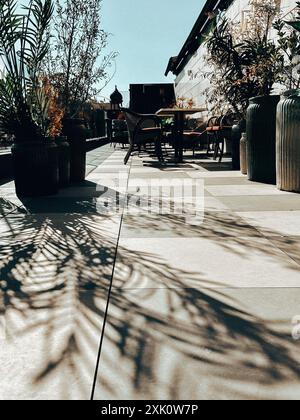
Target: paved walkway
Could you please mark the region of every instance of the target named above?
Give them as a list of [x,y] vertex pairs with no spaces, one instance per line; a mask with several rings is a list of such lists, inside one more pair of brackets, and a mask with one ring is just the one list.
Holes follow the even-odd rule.
[[[89,399],[92,394],[95,399],[205,399],[241,398],[300,399],[300,330],[296,324],[300,319],[300,222],[300,195],[278,192],[274,186],[251,183],[237,172],[230,172],[226,163],[220,166],[210,161],[188,158],[186,164],[179,166],[159,166],[147,156],[134,157],[127,168],[122,163],[124,152],[107,146],[88,154],[88,180],[83,186],[62,191],[59,196],[22,203],[15,197],[12,183],[1,185],[0,246],[1,288],[0,315],[0,399]],[[152,186],[150,203],[148,199],[150,181]]]

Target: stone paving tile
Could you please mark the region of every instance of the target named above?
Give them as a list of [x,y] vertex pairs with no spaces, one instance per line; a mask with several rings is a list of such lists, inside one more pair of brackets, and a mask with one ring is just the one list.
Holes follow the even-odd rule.
[[221,177],[215,176],[217,177],[208,177],[204,178],[205,185],[208,186],[221,186],[226,185],[224,186],[231,185],[242,185],[257,186],[261,186],[262,184],[254,182],[249,181],[247,178],[242,176],[238,177]]
[[115,168],[121,168],[125,170],[129,168],[129,166],[125,166],[122,160],[115,160],[107,159],[100,165],[104,167],[105,167],[109,166]]
[[[275,246],[268,240],[262,237],[241,236],[224,238],[215,236],[184,238],[168,238],[162,237],[154,238],[120,238],[114,278],[114,287],[121,288],[197,288],[205,287],[210,288],[219,288],[234,287],[238,288],[257,287],[300,287],[300,266],[285,253]],[[173,281],[170,273],[176,273],[181,280],[177,282]]]
[[217,198],[213,197],[206,196],[205,199],[205,211],[226,211],[224,210],[230,211],[229,207],[225,205],[222,201]]
[[8,199],[4,197],[0,197],[0,216],[4,215],[13,211],[17,209],[17,205],[16,207],[12,202],[8,201]]
[[[217,172],[217,175],[215,172],[203,171],[196,171],[194,172],[188,172],[188,175],[192,178],[216,178],[216,176],[219,178],[241,178],[241,174],[237,171],[221,171]],[[242,176],[243,179],[246,179],[246,177]]]
[[300,235],[300,211],[270,211],[266,212],[260,211],[262,212],[246,212],[238,213],[245,221],[258,229],[266,236],[279,236],[277,235],[286,236],[295,236]]
[[271,185],[257,185],[259,184],[254,185],[250,184],[246,185],[235,185],[231,185],[211,186],[207,186],[206,189],[214,196],[220,197],[235,196],[254,196],[281,195],[288,195],[293,196],[293,194],[287,192],[279,191],[275,186]]
[[58,195],[59,197],[78,200],[85,198],[89,199],[93,201],[93,199],[105,196],[113,197],[117,196],[118,197],[122,195],[114,190],[107,187],[103,185],[99,184],[90,183],[90,186],[80,187],[82,188],[75,187],[71,187],[67,189],[60,191]]
[[[278,248],[292,259],[300,266],[300,236],[294,236],[286,237],[288,236],[282,237],[277,237],[276,236],[269,238],[269,239],[272,244]],[[299,304],[300,306],[300,301]]]
[[138,288],[124,291],[114,289],[112,292],[95,395],[95,400],[126,399],[132,400],[147,399],[175,400],[180,399],[210,400],[229,399],[282,399],[299,400],[300,383],[299,342],[293,339],[292,321],[299,312],[300,289],[221,289],[223,291],[202,289],[179,289],[175,290],[147,289]]
[[3,294],[7,304],[7,309],[1,311],[2,324],[5,329],[1,334],[0,355],[1,359],[0,372],[0,400],[90,400],[91,393],[99,342],[99,335],[102,329],[104,312],[107,298],[107,289],[96,288],[92,291],[76,288],[72,279],[66,280],[64,284],[52,284],[45,276],[45,284],[32,291],[23,286],[21,291],[12,291],[8,294]]
[[192,183],[185,179],[165,180],[147,179],[149,180],[141,180],[137,178],[131,178],[128,185],[128,194],[138,197],[143,197],[150,199],[173,200],[179,200],[189,202],[193,201],[194,202],[203,197],[208,198],[208,197],[213,198],[209,192],[204,189],[204,184],[200,182],[196,184]]
[[101,164],[101,165],[97,167],[94,171],[94,173],[106,173],[111,174],[109,173],[114,173],[114,174],[119,172],[124,173],[128,173],[130,169],[130,168],[123,165],[115,166],[108,165],[106,166]]
[[133,174],[136,178],[145,179],[150,179],[148,178],[155,179],[165,179],[184,178],[189,179],[189,178],[188,174],[183,171],[179,171],[174,174],[175,173],[169,172],[162,172],[164,173],[153,171],[155,172],[149,172],[145,171],[137,174]]
[[269,212],[278,211],[300,211],[300,194],[288,194],[284,195],[278,194],[273,195],[245,196],[238,196],[218,197],[222,203],[232,210],[238,212],[261,212],[271,211]]
[[32,214],[50,213],[67,214],[65,213],[74,214],[98,214],[96,203],[93,197],[60,197],[59,199],[53,198],[41,198],[32,200],[27,204],[26,208],[28,212]]
[[203,220],[196,219],[199,224],[192,224],[193,218],[187,218],[183,215],[169,214],[158,215],[154,214],[145,214],[141,216],[130,215],[125,215],[123,219],[121,234],[121,238],[171,238],[175,237],[184,238],[205,238],[214,237],[217,239],[235,238],[238,236],[242,238],[249,238],[262,237],[256,228],[247,223],[246,221],[232,213],[221,211],[217,213],[208,211],[203,214]]
[[93,181],[97,181],[109,179],[128,179],[128,173],[127,171],[108,173],[98,173],[94,171],[85,178],[88,180]]

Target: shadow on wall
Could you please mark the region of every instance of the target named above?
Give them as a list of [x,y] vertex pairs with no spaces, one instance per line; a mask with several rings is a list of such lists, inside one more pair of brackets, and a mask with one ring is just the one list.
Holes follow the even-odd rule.
[[[226,290],[214,289],[197,290],[188,287],[191,276],[212,285],[215,279],[205,279],[201,273],[189,273],[175,269],[157,256],[140,252],[131,252],[121,246],[118,251],[118,270],[111,298],[105,338],[98,379],[104,397],[118,398],[124,395],[140,398],[209,398],[209,392],[218,392],[220,397],[234,391],[241,398],[252,396],[247,391],[253,384],[260,383],[268,389],[283,384],[289,380],[300,380],[299,360],[293,355],[291,338],[255,316],[244,311],[238,302],[226,296]],[[8,382],[10,368],[16,377],[25,375],[37,398],[49,379],[56,383],[56,398],[90,398],[98,347],[115,253],[116,240],[109,226],[110,218],[92,213],[92,204],[82,198],[80,212],[35,213],[38,206],[34,201],[26,205],[28,213],[3,214],[1,219],[0,262],[1,300],[0,314],[6,321],[7,345],[21,343],[16,349],[22,352],[22,371],[13,371],[14,363],[18,367],[20,354],[10,353],[11,364],[1,366]],[[127,284],[144,278],[154,285],[141,291],[125,289]],[[58,210],[63,206],[59,202],[57,197]],[[10,396],[17,391],[15,386]],[[171,220],[176,229],[176,222]],[[27,350],[22,343],[27,343]],[[209,371],[209,378],[204,374]]]

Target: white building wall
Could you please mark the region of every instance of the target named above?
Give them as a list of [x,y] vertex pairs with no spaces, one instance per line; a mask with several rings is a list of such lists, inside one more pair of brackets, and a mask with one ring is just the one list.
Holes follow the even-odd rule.
[[[202,44],[197,51],[191,58],[182,71],[175,80],[175,90],[177,98],[183,98],[187,101],[193,99],[195,106],[200,107],[206,107],[206,98],[205,91],[209,86],[209,79],[205,76],[210,70],[206,63],[205,57],[207,53],[204,45]],[[225,13],[225,17],[233,21],[239,22],[243,22],[243,14],[249,10],[249,0],[235,0]],[[285,15],[291,12],[296,6],[296,0],[280,0],[281,14]]]

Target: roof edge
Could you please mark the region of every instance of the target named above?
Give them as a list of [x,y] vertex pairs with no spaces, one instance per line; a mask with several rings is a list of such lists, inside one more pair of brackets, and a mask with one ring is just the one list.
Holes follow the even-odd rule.
[[209,15],[217,9],[224,10],[229,7],[234,0],[207,0],[203,7],[197,20],[192,29],[181,50],[177,56],[170,58],[168,64],[165,74],[166,77],[170,71],[177,76],[180,72],[182,67],[186,60],[189,54],[193,53],[198,49],[199,45],[199,40],[201,36],[205,30],[212,19]]

